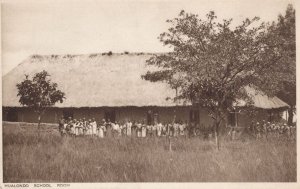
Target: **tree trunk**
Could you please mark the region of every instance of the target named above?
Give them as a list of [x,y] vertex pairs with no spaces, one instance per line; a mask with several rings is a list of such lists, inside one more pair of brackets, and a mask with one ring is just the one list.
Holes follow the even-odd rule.
[[172,149],[172,145],[170,136],[168,136],[169,146],[169,150],[171,153]]
[[293,111],[294,107],[293,106],[289,108],[288,111],[288,125],[292,125],[293,123],[293,115],[294,117]]
[[37,126],[38,132],[38,137],[40,134],[40,128],[41,118],[41,114],[39,112],[38,117],[38,128]]
[[216,142],[217,150],[220,150],[220,144],[219,133],[219,129],[220,121],[217,121],[215,127],[215,138]]
[[168,145],[169,151],[171,152],[172,151],[172,147],[170,135],[170,128],[168,124],[167,131]]

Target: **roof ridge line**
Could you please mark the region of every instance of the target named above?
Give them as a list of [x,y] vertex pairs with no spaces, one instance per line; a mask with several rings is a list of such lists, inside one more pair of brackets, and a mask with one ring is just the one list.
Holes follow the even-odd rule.
[[94,53],[76,54],[68,54],[70,53],[64,54],[33,54],[29,55],[29,58],[36,58],[49,57],[53,57],[53,58],[57,57],[61,57],[65,56],[70,57],[83,56],[87,56],[96,55],[94,56],[103,55],[101,56],[107,55],[111,56],[112,55],[152,55],[168,53],[169,52],[131,52],[127,51],[121,52],[114,52],[111,51],[107,52],[102,52]]

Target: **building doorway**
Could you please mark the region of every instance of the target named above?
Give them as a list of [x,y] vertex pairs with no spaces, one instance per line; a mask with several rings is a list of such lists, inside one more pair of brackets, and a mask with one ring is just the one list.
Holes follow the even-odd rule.
[[229,112],[228,117],[228,125],[233,126],[231,127],[236,126],[237,122],[236,121],[236,116],[235,112]]
[[72,110],[63,110],[63,116],[65,120],[69,120],[69,118],[73,119],[74,115],[73,117],[74,114]]
[[115,123],[116,119],[116,115],[115,110],[106,110],[104,113],[104,118],[107,123],[109,121]]
[[199,124],[200,123],[199,114],[199,109],[193,109],[191,110],[190,111],[190,123]]
[[158,113],[151,110],[150,109],[147,113],[147,125],[153,125],[157,123],[158,123],[158,118],[159,120]]

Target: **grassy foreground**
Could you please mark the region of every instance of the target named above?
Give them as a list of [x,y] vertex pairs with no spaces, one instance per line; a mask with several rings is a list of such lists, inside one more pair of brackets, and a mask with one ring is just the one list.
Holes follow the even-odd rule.
[[36,135],[32,126],[21,126],[3,123],[3,168],[4,182],[191,182],[216,182],[221,181],[258,182],[296,182],[296,142],[282,138],[266,140],[222,141],[222,147],[220,151],[216,151],[213,141],[207,141],[197,138],[186,139],[184,138],[172,139],[173,151],[168,151],[168,144],[165,138],[148,138],[144,139],[132,138],[104,139],[81,137],[77,138],[61,137],[48,125],[39,139]]

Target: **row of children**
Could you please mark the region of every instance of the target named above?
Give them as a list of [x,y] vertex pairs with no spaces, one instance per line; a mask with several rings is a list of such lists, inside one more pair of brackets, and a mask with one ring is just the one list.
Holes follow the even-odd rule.
[[257,138],[261,138],[263,134],[264,135],[267,137],[268,135],[271,136],[273,135],[278,137],[282,135],[287,135],[288,137],[292,137],[295,135],[296,131],[296,126],[290,126],[285,123],[272,123],[264,120],[261,122],[256,122],[256,124],[252,124],[251,128],[249,128],[253,131]]
[[101,138],[105,137],[128,136],[144,137],[149,136],[149,137],[156,136],[174,136],[174,137],[186,135],[187,133],[187,124],[180,122],[172,124],[166,124],[158,123],[151,125],[145,124],[145,121],[140,121],[132,122],[129,120],[125,122],[121,123],[117,122],[112,122],[104,119],[98,123],[96,122],[95,118],[87,120],[85,118],[77,120],[70,118],[67,119],[61,118],[59,122],[59,130],[61,135],[82,136],[96,136]]

